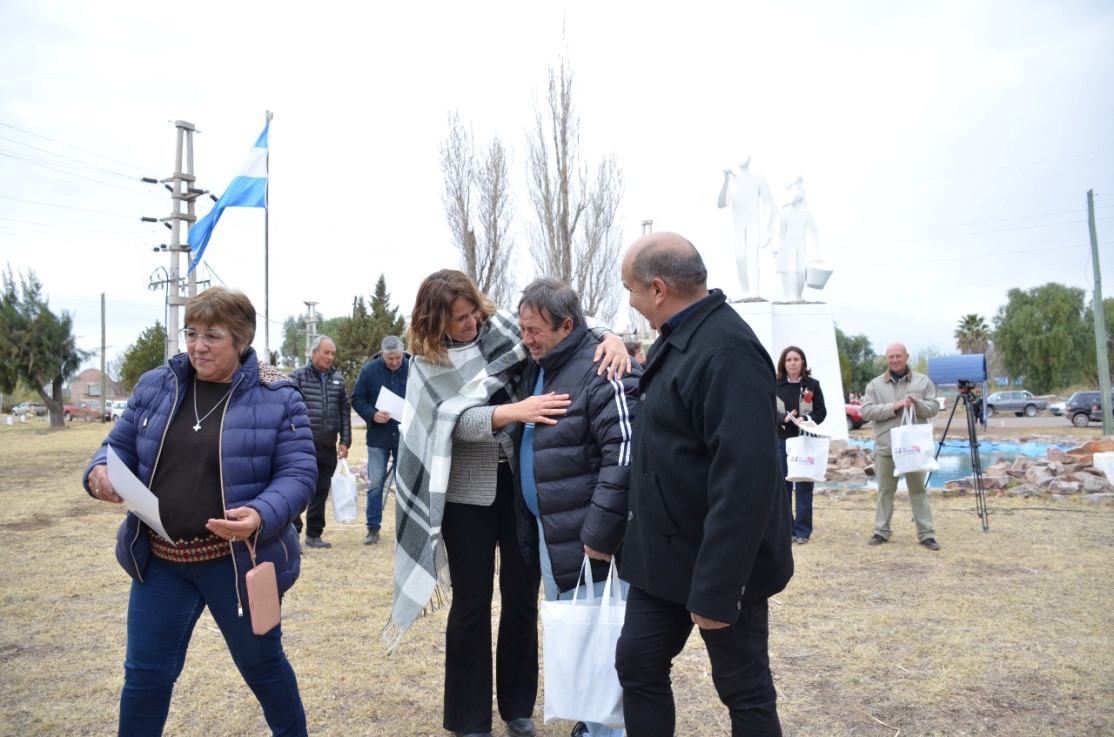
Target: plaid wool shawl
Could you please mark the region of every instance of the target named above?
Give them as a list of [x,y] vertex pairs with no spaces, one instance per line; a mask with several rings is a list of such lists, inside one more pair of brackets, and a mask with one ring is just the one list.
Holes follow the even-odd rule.
[[436,610],[446,603],[450,583],[441,527],[452,456],[452,433],[460,415],[469,408],[486,405],[494,394],[506,387],[512,396],[527,354],[516,323],[508,313],[498,312],[486,321],[476,341],[461,348],[449,348],[446,362],[436,364],[417,356],[411,359],[397,462],[395,583],[392,613],[382,633],[389,653],[395,651],[412,622],[428,610]]

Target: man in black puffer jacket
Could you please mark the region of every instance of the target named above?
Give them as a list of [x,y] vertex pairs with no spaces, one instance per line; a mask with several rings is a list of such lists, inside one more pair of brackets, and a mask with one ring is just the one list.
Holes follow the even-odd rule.
[[[333,368],[336,351],[336,345],[329,337],[321,335],[312,342],[310,363],[292,372],[289,377],[299,388],[304,398],[314,437],[318,468],[318,477],[315,492],[306,512],[306,545],[315,548],[330,548],[331,544],[321,539],[325,524],[325,506],[334,472],[339,458],[346,458],[351,441],[351,411],[343,377]],[[302,525],[300,516],[293,522],[300,533]]]
[[[597,375],[598,364],[592,363],[599,341],[587,330],[577,294],[559,281],[539,278],[526,287],[518,308],[523,339],[532,359],[521,387],[524,396],[553,393],[569,395],[570,407],[551,424],[521,427],[516,439],[519,452],[520,476],[519,537],[531,555],[540,553],[547,598],[574,589],[585,553],[594,559],[593,570],[597,582],[607,577],[608,562],[618,549],[626,526],[631,428],[637,404],[638,369],[619,380]],[[544,535],[544,547],[539,546],[539,516]],[[544,574],[547,561],[552,573]]]
[[[517,434],[520,494],[516,495],[519,536],[527,556],[538,556],[546,599],[570,598],[575,590],[585,554],[591,559],[597,595],[601,595],[611,559],[617,552],[623,539],[628,513],[627,494],[633,420],[637,405],[638,366],[621,380],[597,375],[599,365],[593,362],[599,342],[587,329],[577,294],[565,284],[551,279],[537,279],[525,288],[518,309],[523,340],[532,358],[521,386],[524,397],[546,394],[566,395],[570,403],[565,412],[552,418],[550,424],[525,425]],[[579,722],[572,734],[602,737],[621,733],[603,725]]]

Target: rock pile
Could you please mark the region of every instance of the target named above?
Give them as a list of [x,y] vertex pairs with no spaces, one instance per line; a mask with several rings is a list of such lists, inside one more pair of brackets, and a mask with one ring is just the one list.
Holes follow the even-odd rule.
[[[989,493],[1004,496],[1025,497],[1048,496],[1057,500],[1074,494],[1089,502],[1114,502],[1114,488],[1103,472],[1093,466],[1093,453],[1114,450],[1114,439],[1103,438],[1066,451],[1052,447],[1044,458],[1032,459],[1021,456],[1011,462],[1001,461],[983,469],[983,488]],[[974,488],[975,480],[973,476],[946,482],[944,490],[962,495]]]
[[826,482],[865,482],[867,478],[873,476],[873,454],[871,450],[850,446],[843,440],[833,440],[830,447],[826,477]]

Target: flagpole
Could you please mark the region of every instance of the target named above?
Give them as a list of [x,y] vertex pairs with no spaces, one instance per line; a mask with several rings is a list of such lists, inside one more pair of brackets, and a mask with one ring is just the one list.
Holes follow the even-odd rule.
[[[266,164],[267,179],[266,177],[264,209],[265,213],[264,232],[264,289],[265,293],[264,302],[264,329],[265,349],[264,362],[270,363],[269,336],[270,323],[269,318],[269,182],[270,178],[269,167],[269,135],[268,138]],[[273,113],[268,110],[265,115],[267,126],[273,118]]]

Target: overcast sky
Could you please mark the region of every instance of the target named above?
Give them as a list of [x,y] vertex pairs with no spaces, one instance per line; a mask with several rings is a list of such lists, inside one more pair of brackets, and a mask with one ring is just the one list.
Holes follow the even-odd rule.
[[[1090,292],[1093,282],[1085,206],[1086,189],[1096,190],[1101,259],[1108,271],[1114,252],[1114,4],[1101,2],[765,3],[505,2],[390,4],[167,3],[6,0],[0,4],[0,260],[19,272],[36,271],[54,308],[72,311],[81,347],[99,348],[99,293],[108,292],[108,356],[119,355],[144,327],[162,319],[165,293],[148,289],[149,278],[169,257],[151,252],[170,232],[138,219],[170,212],[166,191],[137,182],[139,176],[167,177],[172,170],[176,118],[195,123],[198,184],[219,194],[237,173],[271,109],[271,348],[281,344],[281,322],[313,299],[326,317],[346,313],[355,294],[369,294],[380,272],[407,317],[420,279],[439,268],[460,266],[443,215],[438,150],[450,111],[459,111],[481,141],[496,133],[511,150],[516,196],[517,270],[524,284],[534,273],[526,248],[525,133],[550,66],[565,50],[575,72],[574,91],[586,159],[614,152],[626,174],[622,218],[625,244],[639,235],[642,219],[691,238],[709,263],[711,284],[737,296],[729,211],[715,208],[723,170],[750,152],[754,170],[767,175],[779,205],[786,201],[784,182],[802,174],[824,255],[836,268],[827,289],[804,296],[829,302],[843,331],[868,334],[879,352],[892,340],[950,353],[959,316],[974,311],[990,320],[1010,289],[1058,281]],[[207,262],[225,283],[244,290],[263,311],[263,211],[226,211],[207,252]],[[775,274],[765,265],[761,290],[776,297]]]

